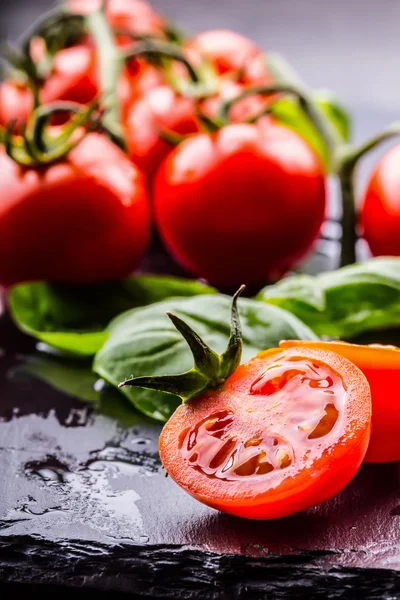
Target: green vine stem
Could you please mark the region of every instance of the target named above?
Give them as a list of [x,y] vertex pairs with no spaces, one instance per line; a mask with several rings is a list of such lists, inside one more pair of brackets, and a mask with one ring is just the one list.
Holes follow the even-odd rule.
[[[16,123],[11,121],[2,133],[0,141],[4,146],[7,154],[12,160],[25,167],[38,167],[51,164],[66,156],[85,136],[89,132],[98,127],[99,116],[94,117],[94,111],[98,108],[97,100],[86,107],[70,102],[61,102],[40,106],[33,112],[27,125],[20,130],[19,135],[12,135]],[[59,134],[55,136],[47,135],[47,127],[53,116],[61,112],[68,113],[73,115],[69,122],[59,130]],[[85,129],[79,136],[74,135],[78,128],[84,125]]]
[[119,78],[125,64],[129,59],[142,57],[149,60],[155,60],[169,59],[179,62],[185,66],[193,85],[199,85],[198,73],[176,45],[148,37],[139,39],[135,45],[127,50],[121,52],[114,43],[114,34],[105,17],[102,9],[90,13],[86,17],[88,30],[95,43],[99,58],[100,86],[102,102],[105,112],[103,119],[105,128],[119,145],[124,146],[120,117],[120,109],[117,92]]
[[232,298],[231,317],[231,331],[226,351],[220,355],[213,351],[188,324],[174,314],[167,313],[176,328],[184,338],[188,344],[193,356],[194,362],[193,368],[182,374],[172,375],[141,377],[132,377],[120,383],[119,387],[133,386],[162,391],[178,396],[185,402],[189,401],[208,389],[218,387],[236,370],[240,363],[242,351],[242,336],[237,304],[237,299],[246,286],[242,285]]
[[344,145],[338,148],[336,157],[337,171],[340,183],[342,198],[342,238],[340,262],[341,267],[356,262],[357,222],[354,186],[355,173],[359,160],[363,157],[370,151],[382,143],[400,134],[400,121],[390,125],[379,134],[356,148]]

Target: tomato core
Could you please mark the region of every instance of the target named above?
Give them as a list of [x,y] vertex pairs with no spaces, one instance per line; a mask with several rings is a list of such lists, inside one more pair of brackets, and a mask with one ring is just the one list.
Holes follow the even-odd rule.
[[[229,481],[239,480],[244,477],[260,479],[277,470],[286,469],[295,463],[309,463],[319,451],[318,440],[329,435],[335,427],[340,427],[346,393],[346,388],[340,375],[328,366],[302,358],[291,357],[274,363],[251,382],[248,391],[252,401],[248,401],[245,413],[253,422],[249,428],[249,421],[244,422],[243,415],[226,409],[213,412],[182,432],[179,438],[180,455],[189,467],[209,477]],[[269,426],[260,427],[260,411],[268,418]],[[305,445],[310,452],[302,452]]]

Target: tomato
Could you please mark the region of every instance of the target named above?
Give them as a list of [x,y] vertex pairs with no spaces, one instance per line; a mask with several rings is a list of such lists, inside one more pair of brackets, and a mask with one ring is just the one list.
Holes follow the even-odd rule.
[[[160,33],[164,33],[165,23],[161,16],[156,13],[148,3],[143,0],[109,0],[106,4],[106,15],[109,22],[114,28],[135,34]],[[81,14],[86,14],[101,7],[101,0],[67,0],[67,7],[72,13]]]
[[186,44],[185,47],[188,57],[194,60],[197,53],[207,59],[220,75],[231,75],[243,71],[242,77],[246,80],[245,73],[248,66],[256,57],[260,55],[261,51],[253,41],[238,33],[228,30],[211,30],[199,34]]
[[344,488],[358,470],[367,449],[370,432],[371,406],[369,385],[361,371],[349,361],[335,353],[308,348],[266,350],[237,369],[219,388],[209,390],[179,407],[164,427],[159,442],[160,456],[166,471],[178,485],[201,502],[219,510],[250,519],[271,519],[286,516],[327,500]]
[[54,164],[36,169],[20,167],[0,149],[0,169],[3,192],[0,204],[0,283],[6,285],[29,280],[48,280],[71,283],[93,283],[116,279],[126,276],[139,265],[149,239],[149,209],[143,176],[122,151],[100,134],[90,133],[65,158]]
[[[88,103],[94,99],[98,91],[96,58],[95,51],[89,47],[84,45],[70,47],[60,51],[54,57],[51,73],[42,86],[39,94],[41,103],[45,104],[58,100],[72,101],[82,104]],[[29,86],[9,80],[2,83],[0,87],[0,125],[6,125],[11,119],[16,119],[20,122],[25,121],[33,108],[33,98]]]
[[317,236],[324,218],[325,208],[325,187],[323,167],[311,148],[294,132],[264,117],[256,125],[238,124],[228,125],[214,134],[196,134],[176,147],[165,160],[155,179],[154,194],[155,215],[158,228],[167,247],[180,263],[191,272],[222,287],[244,284],[261,285],[283,273],[307,253]]
[[[237,97],[249,87],[232,80],[226,79],[221,81],[220,87],[217,93],[205,99],[201,104],[201,109],[204,114],[210,117],[216,117],[220,108],[222,103],[233,98]],[[258,115],[265,110],[271,101],[271,97],[265,97],[256,95],[250,95],[236,102],[231,108],[229,112],[229,118],[230,122],[235,123],[243,122]]]
[[371,439],[365,459],[368,462],[388,462],[400,460],[400,404],[399,395],[397,391],[400,371],[400,349],[392,346],[374,345],[364,346],[337,341],[329,342],[318,341],[314,342],[285,341],[280,344],[282,348],[295,347],[299,348],[304,347],[333,351],[350,360],[364,373],[370,385],[372,401],[372,428]]
[[193,99],[181,96],[165,85],[151,89],[145,94],[132,102],[128,108],[123,119],[125,137],[129,155],[142,171],[150,185],[154,176],[162,161],[172,150],[173,146],[162,138],[162,132],[171,132],[181,134],[190,134],[198,131],[198,126]]
[[15,119],[17,127],[24,122],[31,111],[33,106],[33,100],[31,91],[28,86],[24,83],[9,79],[0,83],[0,125],[4,127],[11,121]]
[[361,211],[361,221],[364,231],[364,235],[373,255],[389,255],[400,256],[400,145],[396,145],[387,152],[380,160],[367,186]]

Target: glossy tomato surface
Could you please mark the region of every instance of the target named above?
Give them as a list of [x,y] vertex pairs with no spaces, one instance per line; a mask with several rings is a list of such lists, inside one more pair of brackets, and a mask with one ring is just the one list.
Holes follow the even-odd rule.
[[261,52],[257,45],[250,39],[240,34],[230,30],[220,29],[216,29],[203,32],[197,35],[185,45],[189,57],[193,58],[196,53],[206,58],[216,70],[218,74],[223,75],[237,73],[244,70]]
[[173,145],[164,139],[163,134],[176,133],[183,135],[197,132],[199,128],[193,99],[181,96],[164,84],[149,90],[130,104],[127,109],[123,121],[124,130],[129,156],[137,164],[144,174],[150,186],[154,176],[163,160],[173,150]]
[[333,351],[350,360],[364,373],[370,385],[372,402],[372,422],[371,439],[365,459],[368,462],[390,462],[400,460],[400,395],[397,390],[400,374],[400,349],[393,346],[387,346],[375,344],[363,346],[339,341],[325,342],[319,341],[313,342],[303,341],[285,341],[280,344],[282,348],[293,347],[305,347]]
[[365,238],[368,243],[373,255],[387,255],[400,256],[400,145],[396,145],[381,158],[367,186],[361,211],[361,219]]
[[[116,29],[129,32],[133,34],[158,33],[163,32],[165,24],[161,16],[156,13],[148,2],[141,0],[108,0],[106,4],[106,15],[110,24]],[[100,8],[102,4],[102,0],[67,0],[67,6],[70,11],[77,14],[86,14]]]
[[352,478],[360,466],[368,446],[370,432],[371,406],[369,386],[362,372],[349,361],[334,353],[313,349],[294,348],[285,350],[274,349],[263,352],[236,370],[219,389],[208,391],[177,409],[162,431],[159,446],[162,462],[169,475],[186,491],[205,504],[225,512],[252,519],[271,519],[286,516],[323,502],[338,493]]
[[149,207],[142,174],[118,148],[100,134],[93,133],[86,136],[80,144],[71,151],[68,157],[50,166],[37,169],[25,168],[18,165],[0,150],[0,171],[3,190],[0,205],[0,283],[5,285],[32,280],[48,280],[72,283],[93,283],[125,277],[137,267],[147,246],[149,235]]
[[192,273],[220,286],[259,285],[278,277],[299,260],[309,251],[319,232],[325,213],[325,185],[323,168],[318,158],[302,138],[292,131],[264,117],[257,125],[236,124],[225,127],[215,134],[198,134],[185,141],[172,151],[162,165],[155,180],[153,199],[157,225],[167,247],[180,263]]
[[[48,77],[44,82],[39,92],[40,102],[46,104],[59,100],[76,102],[82,104],[88,103],[94,99],[98,91],[97,76],[97,64],[95,52],[92,48],[84,45],[78,45],[59,51],[54,58],[51,71]],[[9,121],[16,119],[18,123],[26,121],[33,108],[33,97],[29,86],[9,79],[0,84],[0,125],[6,126]]]

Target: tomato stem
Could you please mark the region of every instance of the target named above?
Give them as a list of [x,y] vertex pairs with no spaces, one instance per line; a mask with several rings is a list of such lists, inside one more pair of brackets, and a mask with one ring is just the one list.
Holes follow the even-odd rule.
[[199,78],[197,72],[190,62],[177,47],[172,44],[158,41],[149,38],[136,44],[133,48],[128,50],[123,53],[123,58],[125,61],[131,58],[135,58],[143,56],[145,58],[156,58],[160,59],[165,58],[179,62],[184,65],[193,83],[199,83]]
[[[5,148],[6,152],[14,161],[23,166],[31,166],[36,167],[53,163],[67,154],[83,139],[87,132],[97,128],[99,121],[98,116],[93,120],[93,112],[98,106],[98,101],[96,100],[84,108],[80,104],[69,102],[60,102],[38,107],[32,114],[26,127],[20,128],[18,135],[12,135],[15,128],[15,122],[10,122],[3,133],[1,141]],[[48,124],[53,116],[60,112],[72,113],[73,117],[61,130],[57,136],[49,136],[46,131]],[[81,126],[86,126],[85,130],[78,136],[74,135],[75,131]]]
[[103,8],[93,11],[86,16],[86,23],[90,34],[94,41],[98,55],[100,78],[100,84],[102,105],[105,109],[104,122],[106,127],[116,139],[123,140],[122,130],[120,120],[120,108],[117,94],[118,80],[124,64],[123,58],[114,43],[113,34],[105,16]]
[[207,389],[219,386],[236,370],[240,363],[242,351],[242,337],[239,316],[237,306],[237,300],[245,286],[241,286],[232,298],[231,317],[231,332],[226,351],[220,355],[213,351],[188,324],[174,314],[167,313],[176,328],[188,343],[194,359],[194,365],[192,369],[184,373],[176,375],[141,377],[130,378],[121,383],[118,387],[133,386],[162,391],[180,397],[184,403],[194,398]]

